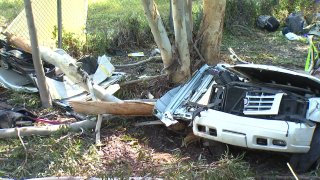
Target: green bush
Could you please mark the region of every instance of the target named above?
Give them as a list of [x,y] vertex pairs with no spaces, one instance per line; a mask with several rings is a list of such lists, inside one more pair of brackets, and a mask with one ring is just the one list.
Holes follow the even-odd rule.
[[230,30],[233,25],[241,25],[249,27],[254,27],[256,20],[259,15],[272,15],[274,16],[283,23],[285,19],[290,13],[300,11],[304,12],[305,16],[315,12],[315,1],[311,0],[308,1],[304,0],[227,0],[226,12],[225,17],[225,26],[226,30]]

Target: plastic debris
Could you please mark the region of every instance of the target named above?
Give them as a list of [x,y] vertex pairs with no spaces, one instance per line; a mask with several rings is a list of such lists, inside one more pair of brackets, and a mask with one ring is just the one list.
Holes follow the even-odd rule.
[[144,53],[142,52],[137,52],[133,53],[129,53],[128,56],[131,57],[143,57],[144,55]]

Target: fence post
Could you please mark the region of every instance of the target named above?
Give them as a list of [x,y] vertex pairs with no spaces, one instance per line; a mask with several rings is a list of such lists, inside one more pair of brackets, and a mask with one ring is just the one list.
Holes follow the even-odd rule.
[[57,20],[58,36],[58,48],[62,48],[62,7],[61,0],[57,0]]
[[51,99],[49,93],[46,82],[45,75],[43,68],[42,62],[40,58],[39,46],[38,43],[37,34],[34,22],[33,14],[32,10],[31,1],[29,0],[24,0],[25,10],[27,21],[30,39],[32,50],[32,55],[34,67],[36,72],[37,80],[40,96],[42,104],[42,107],[47,108],[51,107],[52,105]]

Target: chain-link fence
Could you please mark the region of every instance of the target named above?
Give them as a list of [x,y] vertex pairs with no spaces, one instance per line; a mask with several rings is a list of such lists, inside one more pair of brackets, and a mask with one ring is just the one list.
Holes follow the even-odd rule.
[[[71,32],[80,36],[84,35],[84,31],[86,23],[87,11],[87,0],[46,0],[47,1],[39,0],[31,0],[32,4],[34,20],[37,31],[39,45],[54,48],[52,47],[57,47],[58,27],[58,18],[59,12],[61,13],[62,27],[63,32]],[[23,6],[19,6],[17,7],[10,7],[19,13],[12,22],[11,21],[5,31],[12,33],[16,35],[24,37],[25,39],[29,39],[29,33],[27,24],[26,15]],[[61,11],[58,11],[59,9],[57,5],[59,1],[61,1]],[[15,2],[21,2],[19,1],[16,0],[12,1],[8,1],[7,3],[11,2],[13,6]],[[3,13],[7,13],[6,10],[2,10]],[[16,10],[19,8],[21,9],[20,11]],[[5,2],[0,1],[1,4]],[[0,16],[2,16],[1,11],[0,12]]]

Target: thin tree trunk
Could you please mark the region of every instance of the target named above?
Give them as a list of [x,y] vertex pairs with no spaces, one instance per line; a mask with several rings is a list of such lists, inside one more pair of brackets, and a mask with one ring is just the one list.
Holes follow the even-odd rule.
[[178,50],[180,59],[180,68],[178,68],[177,73],[174,75],[173,80],[175,82],[181,82],[185,80],[190,77],[190,55],[188,45],[187,36],[187,32],[185,14],[185,10],[186,4],[185,6],[186,1],[176,0],[172,0],[172,6],[173,18],[175,34],[175,44]]
[[47,108],[52,107],[52,103],[46,82],[45,75],[43,68],[42,62],[40,58],[39,46],[38,43],[37,34],[34,22],[33,14],[32,10],[31,1],[29,0],[24,0],[25,9],[28,26],[32,51],[32,57],[34,66],[36,73],[38,87],[43,108]]
[[193,24],[192,13],[192,0],[187,0],[187,3],[183,3],[186,5],[185,8],[185,16],[186,26],[187,38],[189,46],[191,45],[192,41]]
[[[159,13],[157,7],[157,6],[153,0],[141,0],[149,25],[155,41],[157,45],[161,52],[161,56],[164,64],[164,68],[168,70],[172,63],[173,62],[172,57],[172,47],[170,42],[166,31]],[[168,75],[171,72],[167,72]]]
[[208,64],[213,65],[217,64],[219,62],[220,54],[220,45],[222,38],[223,22],[225,13],[226,1],[227,0],[203,0],[203,18],[201,24],[200,29],[198,33],[198,38],[200,38],[200,49],[201,53]]

